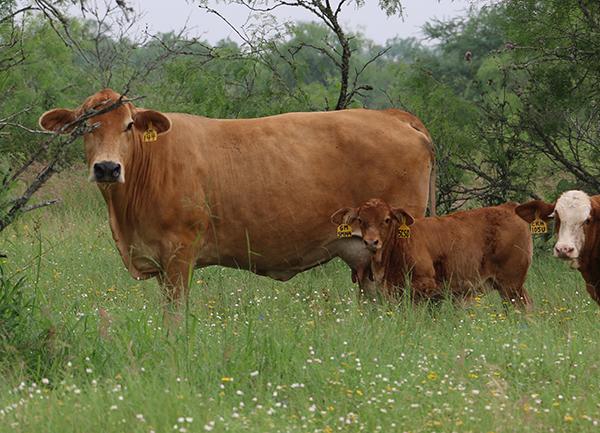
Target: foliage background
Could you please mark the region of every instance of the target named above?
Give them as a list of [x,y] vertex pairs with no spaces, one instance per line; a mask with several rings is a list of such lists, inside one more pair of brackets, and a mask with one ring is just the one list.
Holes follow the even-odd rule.
[[[554,198],[565,189],[582,188],[593,194],[599,190],[598,171],[598,99],[600,71],[600,7],[597,2],[573,0],[510,0],[472,9],[467,16],[447,22],[435,21],[424,25],[427,45],[413,39],[391,39],[382,47],[358,33],[347,32],[352,51],[350,71],[362,71],[354,85],[360,89],[351,99],[350,107],[386,108],[395,107],[406,109],[421,117],[432,133],[438,153],[439,185],[438,199],[442,212],[467,206],[494,204],[508,200],[522,201],[532,197]],[[41,13],[20,14],[19,19],[2,23],[0,34],[7,41],[16,30],[21,35],[18,46],[3,49],[4,57],[15,58],[17,48],[24,61],[3,70],[0,79],[0,112],[6,115],[30,108],[18,118],[22,124],[35,128],[37,118],[46,108],[77,106],[87,95],[104,86],[127,91],[129,96],[144,96],[143,105],[166,111],[181,111],[222,118],[255,117],[284,112],[331,109],[339,92],[339,66],[322,50],[310,47],[330,47],[333,53],[340,47],[334,33],[322,22],[269,24],[269,31],[255,31],[241,45],[226,39],[214,45],[186,36],[185,32],[148,36],[142,40],[132,37],[117,8],[103,20],[63,15],[69,35]],[[3,128],[0,144],[2,156],[25,157],[33,151],[36,141],[27,130]],[[69,153],[68,163],[82,160],[80,148],[74,145]],[[398,14],[400,2],[384,2],[382,6]]]

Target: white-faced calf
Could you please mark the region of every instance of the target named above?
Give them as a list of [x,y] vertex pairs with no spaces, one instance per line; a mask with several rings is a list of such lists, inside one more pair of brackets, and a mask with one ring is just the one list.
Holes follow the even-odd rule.
[[403,294],[406,281],[410,282],[413,299],[441,299],[448,291],[456,298],[468,297],[490,286],[498,291],[502,299],[526,310],[532,309],[532,302],[524,286],[532,255],[532,242],[528,225],[514,213],[517,203],[509,203],[499,206],[459,212],[443,217],[432,217],[415,220],[409,213],[400,208],[393,208],[381,199],[372,199],[357,208],[342,208],[331,217],[359,225],[364,243],[372,251],[371,270],[374,279],[381,283],[384,296],[395,298]]
[[547,221],[554,218],[554,230],[557,236],[557,241],[554,247],[554,255],[559,258],[570,261],[572,266],[580,271],[586,283],[586,288],[591,297],[600,305],[600,195],[590,196],[581,191],[572,190],[562,194],[556,202],[552,204],[539,200],[532,201],[516,207],[516,213],[527,222],[531,223],[537,218]]

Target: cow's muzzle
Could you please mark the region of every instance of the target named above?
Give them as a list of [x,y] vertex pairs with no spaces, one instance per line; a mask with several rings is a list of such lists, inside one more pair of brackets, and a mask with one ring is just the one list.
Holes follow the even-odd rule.
[[110,183],[117,182],[121,177],[122,168],[120,163],[118,163],[111,161],[102,161],[94,164],[93,168],[94,180],[97,182]]
[[557,257],[561,259],[576,259],[577,257],[577,252],[576,252],[574,247],[570,245],[562,244],[557,244],[554,248],[554,255]]
[[370,252],[374,253],[381,247],[380,242],[378,239],[372,239],[374,240],[368,239],[363,239],[363,241],[366,247]]

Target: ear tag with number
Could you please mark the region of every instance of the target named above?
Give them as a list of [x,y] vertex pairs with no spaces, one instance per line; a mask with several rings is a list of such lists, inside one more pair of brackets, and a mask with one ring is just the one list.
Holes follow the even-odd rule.
[[351,237],[352,235],[352,227],[348,224],[340,224],[337,228],[337,237],[340,238],[344,238]]
[[153,127],[152,122],[149,122],[146,131],[144,131],[143,136],[143,141],[146,142],[152,142],[157,141],[158,135],[158,134],[155,128]]
[[530,226],[530,230],[532,234],[544,234],[548,232],[548,228],[547,223],[540,218],[539,219],[539,215],[536,215],[536,218],[531,222]]
[[410,238],[410,234],[411,230],[409,226],[405,224],[405,220],[403,217],[401,225],[398,228],[397,233],[397,237],[400,238],[406,239]]

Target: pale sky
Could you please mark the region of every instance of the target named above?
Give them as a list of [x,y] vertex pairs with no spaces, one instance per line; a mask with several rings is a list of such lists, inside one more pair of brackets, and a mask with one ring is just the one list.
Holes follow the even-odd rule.
[[[432,18],[447,19],[466,14],[469,7],[480,2],[473,0],[403,0],[404,17],[387,17],[385,13],[379,9],[377,0],[366,0],[364,6],[358,10],[352,5],[346,6],[341,15],[345,29],[360,30],[369,38],[380,44],[395,36],[423,38],[420,27]],[[200,36],[212,43],[227,37],[240,42],[234,32],[219,18],[200,9],[197,2],[189,0],[129,0],[128,4],[145,13],[141,21],[151,33],[181,30],[187,24],[190,36]],[[248,14],[247,9],[241,6],[227,4],[222,1],[209,0],[209,5],[219,11],[237,27],[246,21]],[[274,12],[279,20],[307,21],[316,19],[308,12],[296,7],[281,7]]]

